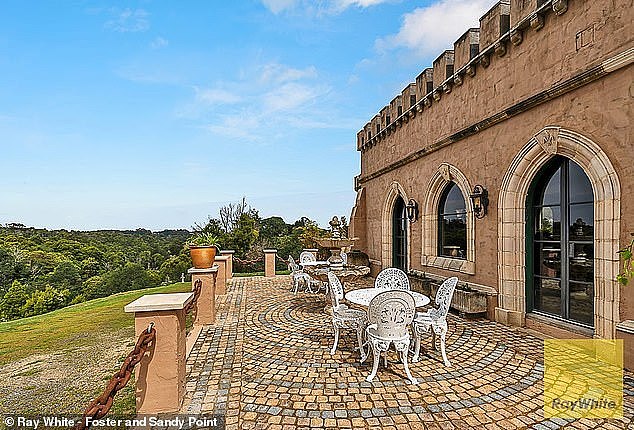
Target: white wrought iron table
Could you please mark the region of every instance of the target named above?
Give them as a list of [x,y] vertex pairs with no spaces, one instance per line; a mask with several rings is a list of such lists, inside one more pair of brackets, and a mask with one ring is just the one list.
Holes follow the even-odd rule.
[[[377,288],[363,288],[347,292],[345,295],[346,300],[352,303],[367,307],[375,296],[383,292],[389,291],[389,290]],[[414,298],[416,307],[421,307],[430,303],[429,297],[414,291],[408,291]]]

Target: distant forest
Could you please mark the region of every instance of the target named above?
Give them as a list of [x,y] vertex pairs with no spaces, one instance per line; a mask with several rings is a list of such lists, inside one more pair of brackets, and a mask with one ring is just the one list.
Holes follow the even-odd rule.
[[[191,266],[191,261],[186,243],[193,233],[185,229],[154,232],[144,229],[120,231],[115,230],[77,231],[39,229],[15,223],[0,226],[0,322],[41,314],[69,305],[125,291],[157,286],[167,283],[178,282]],[[314,238],[323,233],[314,221],[304,217],[292,224],[286,224],[281,217],[260,218],[258,212],[243,202],[221,208],[219,218],[209,217],[205,224],[193,226],[195,231],[211,232],[218,237],[221,249],[235,249],[234,272],[254,272],[263,270],[262,249],[271,247],[279,249],[279,255],[285,258],[292,254],[297,257],[302,248],[314,246]],[[278,261],[279,269],[285,269],[284,262]]]

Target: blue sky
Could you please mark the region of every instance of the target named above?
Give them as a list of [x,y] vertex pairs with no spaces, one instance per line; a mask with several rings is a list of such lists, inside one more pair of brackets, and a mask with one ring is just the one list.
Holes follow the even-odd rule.
[[4,1],[0,9],[0,223],[19,222],[39,227],[77,229],[122,228],[187,228],[217,214],[218,207],[245,197],[264,217],[280,215],[289,223],[305,215],[325,226],[332,215],[348,215],[354,203],[353,178],[359,171],[359,155],[355,147],[356,132],[470,26],[477,26],[478,18],[495,2],[479,0],[407,1],[389,0],[259,0],[167,2],[146,0],[134,2],[107,2],[89,1],[43,2]]

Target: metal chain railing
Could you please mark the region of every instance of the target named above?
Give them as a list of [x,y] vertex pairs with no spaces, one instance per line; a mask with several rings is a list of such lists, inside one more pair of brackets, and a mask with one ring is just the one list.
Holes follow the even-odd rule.
[[233,261],[234,261],[242,265],[247,266],[253,265],[262,261],[262,257],[250,260],[243,260],[235,256],[233,256]]
[[184,309],[186,315],[193,311],[193,317],[195,321],[197,310],[197,301],[200,296],[203,284],[201,279],[196,279],[192,287],[192,293],[194,294],[193,299]]
[[289,260],[286,260],[280,256],[281,255],[276,254],[276,258],[278,259],[288,266],[289,266]]
[[74,427],[75,430],[83,430],[89,428],[92,422],[87,423],[87,418],[94,420],[100,419],[106,415],[112,407],[115,395],[119,391],[124,388],[130,379],[135,366],[140,362],[150,346],[154,341],[156,337],[156,332],[153,321],[139,336],[134,349],[128,354],[120,368],[111,378],[103,393],[91,402],[83,414],[81,420],[76,423]]

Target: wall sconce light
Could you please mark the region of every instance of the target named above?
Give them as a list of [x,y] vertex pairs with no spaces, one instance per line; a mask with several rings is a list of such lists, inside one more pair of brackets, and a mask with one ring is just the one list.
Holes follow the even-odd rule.
[[489,202],[488,195],[488,191],[484,187],[480,185],[476,185],[470,197],[473,203],[474,211],[476,218],[481,219],[486,215]]
[[417,220],[418,216],[418,204],[414,199],[410,199],[406,205],[405,207],[407,212],[407,218],[408,218],[410,222],[414,222]]

